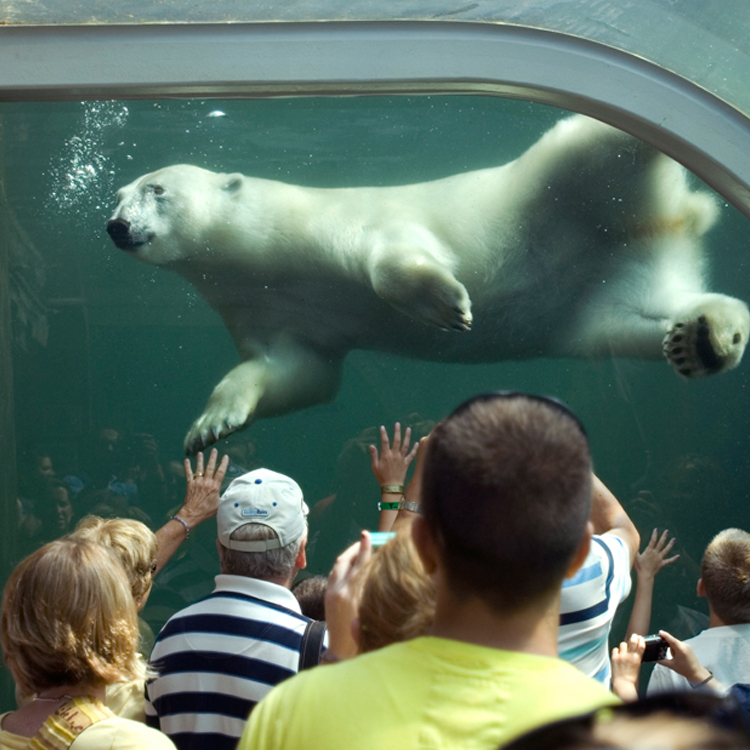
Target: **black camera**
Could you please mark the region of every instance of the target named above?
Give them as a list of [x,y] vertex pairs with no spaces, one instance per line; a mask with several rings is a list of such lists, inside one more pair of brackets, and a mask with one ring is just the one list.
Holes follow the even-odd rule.
[[642,662],[653,662],[662,660],[667,658],[669,646],[666,640],[662,637],[658,635],[650,635],[645,637],[646,648],[642,658]]

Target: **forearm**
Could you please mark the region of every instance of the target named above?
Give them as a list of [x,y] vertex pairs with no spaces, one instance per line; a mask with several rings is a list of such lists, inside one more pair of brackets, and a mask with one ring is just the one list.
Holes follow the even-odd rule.
[[357,618],[362,587],[362,571],[369,561],[371,554],[371,539],[368,531],[363,531],[359,542],[352,545],[337,558],[329,576],[325,599],[325,616],[328,633],[328,649],[322,663],[332,663],[354,657],[359,649],[353,633],[354,621]]
[[330,618],[327,610],[326,615],[326,619],[328,638],[328,645],[320,664],[332,664],[352,658],[356,656],[358,652],[358,646],[352,635],[352,625],[351,620],[342,624],[337,622],[337,617]]
[[[178,521],[171,519],[156,532],[157,547],[156,556],[156,565],[155,576],[159,573],[171,558],[182,543],[187,537],[187,531],[183,525]],[[176,515],[180,516],[179,511]]]
[[184,462],[187,485],[185,499],[182,506],[157,532],[156,574],[163,568],[182,543],[196,527],[206,520],[215,516],[218,508],[221,484],[228,466],[229,458],[225,455],[218,466],[216,465],[218,454],[217,449],[212,449],[204,475],[204,459],[201,452],[196,456],[196,470],[194,475],[189,459]]
[[621,537],[628,547],[632,566],[638,552],[640,541],[640,536],[635,526],[618,500],[596,475],[592,476],[592,509],[590,518],[595,534],[614,533]]
[[399,506],[404,497],[403,485],[397,484],[386,484],[381,486],[381,499],[379,505],[379,516],[378,531],[383,532],[388,532],[392,530],[400,513]]
[[650,634],[650,626],[652,606],[654,582],[654,578],[649,576],[643,576],[639,574],[638,576],[633,606],[627,629],[625,641],[629,640],[631,635],[636,634],[644,636]]
[[418,513],[420,512],[422,476],[422,463],[418,458],[418,463],[411,481],[406,488],[404,496],[404,504],[408,504],[408,508],[401,508],[398,512],[392,526],[393,531],[409,527]]
[[614,495],[597,476],[592,475],[592,508],[590,518],[595,534],[603,534],[628,523],[629,519],[622,506]]
[[629,679],[622,677],[612,677],[611,688],[612,692],[624,702],[633,702],[639,699],[638,693],[636,685]]
[[391,531],[396,521],[399,514],[399,510],[381,510],[379,516],[378,531],[383,532]]
[[192,531],[204,521],[215,515],[215,510],[208,511],[202,507],[198,512],[184,504],[156,533],[157,545],[155,576],[164,567]]

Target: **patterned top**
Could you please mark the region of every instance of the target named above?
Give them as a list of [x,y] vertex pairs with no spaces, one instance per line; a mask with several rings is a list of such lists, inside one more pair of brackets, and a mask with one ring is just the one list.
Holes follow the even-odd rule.
[[565,580],[562,588],[560,627],[558,634],[558,652],[560,657],[576,666],[587,675],[609,687],[611,679],[610,657],[608,640],[613,619],[618,606],[631,591],[630,554],[625,542],[611,533],[593,537],[590,551],[584,564],[573,578]]
[[86,697],[76,697],[67,702],[47,718],[33,738],[18,735],[1,728],[7,713],[0,715],[0,750],[101,750],[105,747],[109,750],[175,750],[173,743],[164,735],[138,722],[115,716],[97,700]]

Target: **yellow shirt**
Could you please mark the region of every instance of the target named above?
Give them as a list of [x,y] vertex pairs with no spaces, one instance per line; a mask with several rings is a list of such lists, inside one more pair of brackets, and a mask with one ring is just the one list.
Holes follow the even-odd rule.
[[[70,745],[71,750],[130,750],[175,750],[174,744],[163,734],[140,723],[118,717],[113,717],[94,724],[81,733]],[[19,735],[0,729],[0,750],[29,750],[31,738]],[[0,715],[0,727],[2,722],[7,713]]]
[[382,750],[410,748],[426,748],[446,750],[494,750],[516,736],[544,723],[620,702],[600,684],[559,659],[494,649],[442,638],[424,637],[397,644],[337,665],[318,667],[279,684],[253,711],[237,750],[292,750],[303,749]]
[[131,681],[114,683],[106,686],[106,694],[105,705],[117,716],[139,722],[145,723],[145,693],[144,680],[135,680]]

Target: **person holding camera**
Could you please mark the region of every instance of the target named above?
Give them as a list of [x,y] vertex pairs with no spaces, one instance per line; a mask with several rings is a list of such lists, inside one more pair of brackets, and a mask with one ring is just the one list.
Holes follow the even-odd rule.
[[[719,532],[708,545],[704,553],[701,566],[701,577],[697,583],[697,595],[707,599],[709,610],[709,627],[686,642],[692,649],[697,659],[716,680],[726,686],[750,682],[750,534],[739,529],[731,528]],[[665,660],[655,666],[647,687],[647,694],[696,687],[689,679],[680,674]]]

